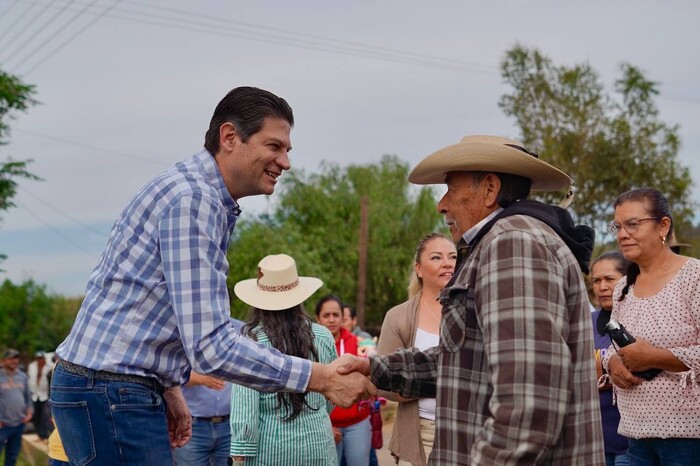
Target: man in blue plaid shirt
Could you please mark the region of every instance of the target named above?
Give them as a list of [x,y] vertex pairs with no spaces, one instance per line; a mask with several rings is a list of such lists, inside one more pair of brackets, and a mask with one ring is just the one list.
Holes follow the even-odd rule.
[[205,149],[152,179],[133,198],[114,223],[108,243],[88,282],[86,295],[70,334],[57,350],[60,360],[53,375],[51,395],[53,414],[71,464],[128,465],[172,465],[171,447],[181,447],[191,438],[191,418],[179,387],[188,380],[191,369],[263,391],[319,391],[338,405],[346,406],[376,391],[366,378],[356,373],[351,379],[337,374],[336,368],[285,355],[241,336],[232,325],[226,281],[229,266],[226,257],[229,240],[240,211],[237,199],[248,196],[273,193],[278,177],[289,168],[290,134],[294,121],[292,110],[284,99],[258,88],[244,87],[233,89],[217,106],[205,137]]

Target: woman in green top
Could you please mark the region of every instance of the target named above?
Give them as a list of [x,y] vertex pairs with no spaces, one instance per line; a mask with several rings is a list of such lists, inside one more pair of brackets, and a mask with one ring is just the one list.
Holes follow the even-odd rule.
[[[334,406],[319,393],[263,393],[234,384],[231,396],[231,444],[230,453],[235,465],[255,466],[262,465],[334,466],[338,463],[329,414]],[[241,300],[252,307],[248,322],[242,332],[262,344],[274,347],[286,354],[305,358],[325,364],[332,362],[337,356],[333,337],[326,328],[312,322],[301,304],[323,285],[320,279],[309,277],[298,277],[294,259],[284,254],[267,256],[259,263],[257,279],[245,280],[235,285],[234,292]]]

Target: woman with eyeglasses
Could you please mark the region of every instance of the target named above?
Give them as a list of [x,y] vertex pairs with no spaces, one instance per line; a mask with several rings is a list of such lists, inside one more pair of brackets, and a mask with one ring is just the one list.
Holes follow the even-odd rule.
[[[615,216],[608,229],[616,236],[619,247],[626,259],[632,262],[625,276],[618,282],[613,297],[612,318],[619,322],[636,338],[636,342],[616,350],[611,346],[603,361],[603,367],[613,385],[621,417],[619,433],[629,438],[629,466],[699,464],[700,457],[700,260],[678,255],[671,251],[668,242],[673,232],[673,221],[668,202],[660,191],[650,188],[633,189],[621,195],[614,202]],[[641,372],[656,368],[661,371],[653,377],[641,378]]]

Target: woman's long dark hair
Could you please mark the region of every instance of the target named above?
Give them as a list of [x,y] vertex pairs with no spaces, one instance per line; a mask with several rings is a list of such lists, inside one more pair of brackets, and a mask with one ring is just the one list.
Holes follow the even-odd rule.
[[[270,311],[252,308],[249,314],[248,322],[243,328],[242,333],[256,340],[258,331],[262,330],[268,337],[273,347],[285,354],[315,361],[319,360],[318,353],[314,345],[314,335],[312,329],[312,321],[306,313],[301,304],[281,311]],[[313,410],[319,409],[309,406],[305,399],[306,393],[295,393],[279,392],[277,409],[284,409],[283,421],[293,421],[301,412],[305,406]]]
[[[670,221],[669,231],[665,238],[668,242],[673,234],[673,219],[669,204],[666,198],[659,190],[652,188],[640,188],[633,189],[622,194],[614,201],[613,208],[617,208],[620,205],[626,202],[638,202],[642,203],[646,202],[651,216],[657,218],[657,222],[661,221],[663,217],[668,217]],[[640,271],[639,265],[630,261],[627,270],[627,282],[621,293],[621,295],[618,301],[622,301],[628,293],[631,286],[635,283]]]

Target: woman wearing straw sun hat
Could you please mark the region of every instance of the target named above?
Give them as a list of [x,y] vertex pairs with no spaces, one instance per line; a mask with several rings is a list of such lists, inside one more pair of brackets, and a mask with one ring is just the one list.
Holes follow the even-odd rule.
[[[235,465],[253,466],[262,464],[309,465],[329,466],[338,465],[329,414],[334,406],[319,393],[262,393],[236,384],[232,390],[231,411],[231,454]],[[298,277],[295,259],[285,254],[265,256],[258,265],[258,278],[238,282],[233,288],[236,296],[251,307],[248,323],[243,327],[243,333],[263,344],[271,346],[286,354],[300,357],[326,364],[336,359],[335,340],[326,328],[311,321],[303,307],[303,302],[323,285],[321,279],[310,277]]]

